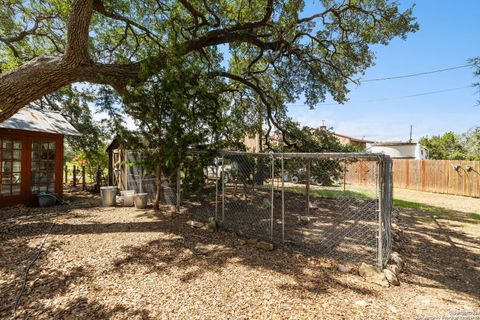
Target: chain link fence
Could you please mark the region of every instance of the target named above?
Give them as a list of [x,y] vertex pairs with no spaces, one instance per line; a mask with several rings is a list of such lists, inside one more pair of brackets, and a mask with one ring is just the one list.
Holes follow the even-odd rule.
[[255,153],[222,151],[218,153],[195,152],[191,153],[183,170],[182,183],[183,196],[182,205],[188,213],[203,219],[214,217],[222,226],[243,236],[264,239],[297,251],[353,262],[366,261],[383,266],[389,258],[391,243],[392,180],[392,161],[388,156],[366,153],[348,153],[344,154],[326,153]]
[[[126,163],[127,167],[126,174],[126,190],[133,190],[138,193],[146,193],[149,201],[152,202],[156,199],[157,183],[155,174],[146,170],[144,165],[145,157],[141,152],[130,151],[126,151]],[[162,175],[161,191],[160,196],[161,202],[173,208],[174,207],[178,208],[179,200],[178,192],[179,190],[178,186],[179,178],[178,172],[172,176],[167,176],[164,172]]]

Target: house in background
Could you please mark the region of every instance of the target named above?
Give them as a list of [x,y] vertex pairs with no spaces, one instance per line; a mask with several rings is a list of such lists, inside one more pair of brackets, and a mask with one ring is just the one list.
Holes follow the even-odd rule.
[[262,139],[258,133],[255,134],[251,136],[247,135],[246,135],[243,140],[243,144],[245,145],[247,151],[252,152],[262,152]]
[[62,196],[63,189],[64,139],[64,135],[77,136],[81,134],[60,114],[27,106],[5,121],[0,123],[0,207],[22,203],[35,205],[38,200],[38,193],[43,192],[55,193]]
[[[356,147],[361,150],[366,150],[367,146],[367,144],[371,144],[375,142],[373,141],[353,137],[341,134],[338,133],[333,131],[329,131],[332,135],[336,137],[342,145],[351,145]],[[323,122],[321,126],[320,125],[320,130],[328,130],[327,127],[324,122]]]
[[373,153],[382,153],[388,155],[393,159],[407,159],[424,160],[429,158],[428,151],[425,147],[418,143],[408,142],[397,142],[378,142],[371,145],[370,151]]

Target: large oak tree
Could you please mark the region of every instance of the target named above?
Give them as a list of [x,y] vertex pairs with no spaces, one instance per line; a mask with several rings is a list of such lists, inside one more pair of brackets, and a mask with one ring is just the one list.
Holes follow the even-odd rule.
[[126,98],[130,90],[167,66],[173,57],[192,55],[208,64],[211,58],[215,59],[208,71],[214,77],[227,78],[244,86],[256,94],[267,108],[267,116],[274,124],[275,92],[282,92],[283,102],[293,101],[304,94],[309,105],[314,105],[324,99],[327,92],[338,102],[345,101],[348,83],[354,75],[361,73],[373,63],[372,44],[386,44],[395,37],[405,37],[407,33],[417,30],[411,8],[401,11],[397,2],[385,0],[324,0],[314,2],[316,12],[304,15],[304,0],[222,0],[218,1],[202,0],[127,0],[0,0],[0,121],[5,120],[23,106],[74,82],[86,82],[111,86]]

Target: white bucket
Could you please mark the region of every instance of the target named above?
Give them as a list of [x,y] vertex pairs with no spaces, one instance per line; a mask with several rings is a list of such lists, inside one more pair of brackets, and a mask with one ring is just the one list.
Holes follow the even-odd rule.
[[120,193],[123,198],[123,206],[133,206],[134,202],[134,200],[135,190],[123,190],[125,191],[120,191]]

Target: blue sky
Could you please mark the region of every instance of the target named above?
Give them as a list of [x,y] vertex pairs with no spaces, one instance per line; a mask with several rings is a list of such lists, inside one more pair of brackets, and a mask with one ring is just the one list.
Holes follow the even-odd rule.
[[[316,110],[311,110],[300,101],[289,107],[289,114],[302,124],[315,127],[320,125],[323,120],[337,132],[357,137],[378,140],[408,140],[409,129],[412,124],[414,140],[426,135],[440,134],[447,131],[464,132],[473,127],[480,126],[480,106],[475,106],[480,98],[477,89],[469,87],[443,93],[400,99],[396,98],[414,94],[468,86],[480,80],[475,78],[470,67],[445,72],[404,79],[364,83],[359,86],[352,85],[347,104],[332,106],[317,106]],[[376,65],[366,71],[365,79],[381,78],[421,72],[458,66],[466,64],[468,59],[480,55],[480,0],[442,1],[430,0],[408,1],[400,1],[402,7],[408,7],[415,3],[414,13],[420,26],[419,31],[409,35],[406,40],[395,39],[387,46],[373,46],[376,57]],[[307,14],[316,3],[307,6]],[[389,100],[379,101],[370,101],[385,99]]]
[[[321,105],[310,111],[301,99],[289,107],[289,115],[302,124],[314,127],[320,126],[323,120],[338,133],[379,141],[394,140],[408,140],[410,125],[413,125],[413,139],[418,140],[421,136],[440,134],[449,131],[461,133],[480,125],[480,106],[475,106],[480,97],[476,87],[464,88],[480,81],[474,77],[472,68],[463,68],[446,72],[403,79],[364,83],[358,86],[352,84],[348,102],[343,105]],[[480,55],[480,0],[417,0],[400,0],[401,8],[407,8],[415,3],[414,14],[420,26],[419,31],[408,35],[407,40],[395,39],[387,46],[376,46],[372,48],[376,55],[375,65],[367,70],[364,79],[374,79],[429,71],[464,65],[468,59]],[[401,97],[421,93],[443,90],[454,88],[463,88],[442,93],[406,98]],[[317,12],[318,0],[308,2],[304,15]],[[128,126],[134,128],[133,120],[127,119]],[[99,113],[94,118],[101,119],[107,115]],[[228,50],[225,45],[225,55],[228,60]],[[327,104],[333,101],[327,100]]]

